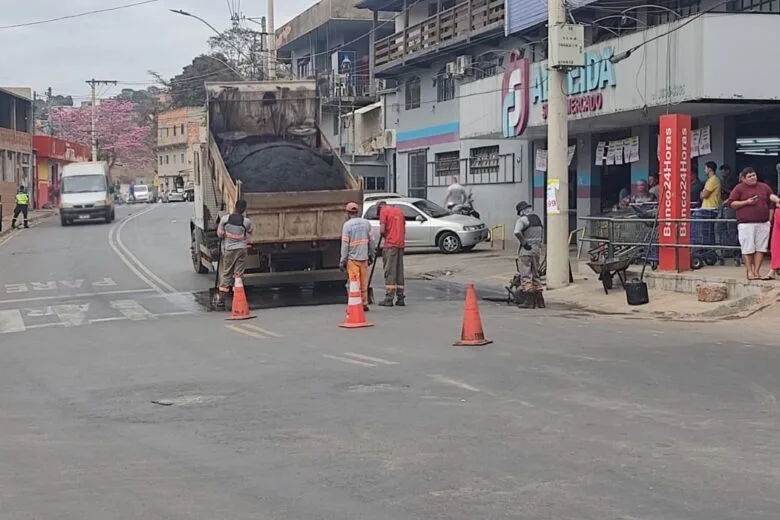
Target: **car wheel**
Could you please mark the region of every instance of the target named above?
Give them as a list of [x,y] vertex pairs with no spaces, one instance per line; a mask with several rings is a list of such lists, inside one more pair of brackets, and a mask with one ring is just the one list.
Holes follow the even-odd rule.
[[204,274],[208,273],[208,269],[202,264],[200,248],[202,243],[202,235],[199,229],[196,228],[192,230],[191,237],[191,258],[194,271],[199,274]]
[[450,232],[445,232],[440,235],[437,244],[441,252],[447,254],[451,254],[459,252],[461,250],[462,246],[460,239],[457,234]]
[[68,226],[69,225],[69,221],[63,216],[61,216],[61,226],[64,227]]

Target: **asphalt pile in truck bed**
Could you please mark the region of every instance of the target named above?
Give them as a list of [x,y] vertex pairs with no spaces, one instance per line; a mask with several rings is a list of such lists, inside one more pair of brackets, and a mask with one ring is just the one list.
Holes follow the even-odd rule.
[[246,192],[268,192],[309,191],[343,189],[345,182],[342,172],[336,165],[332,154],[311,148],[303,144],[285,141],[259,142],[249,137],[236,141],[223,141],[219,146],[226,167],[233,178],[242,182],[242,190]]

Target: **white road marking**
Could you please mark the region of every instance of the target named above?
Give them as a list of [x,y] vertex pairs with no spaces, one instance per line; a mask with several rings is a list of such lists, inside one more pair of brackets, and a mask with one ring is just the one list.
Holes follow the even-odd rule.
[[370,363],[342,357],[323,354],[323,357],[333,360],[335,360],[350,364],[366,367],[375,367],[378,365]]
[[252,324],[242,324],[243,327],[251,329],[264,335],[276,338],[282,338],[283,336],[274,332],[267,330]]
[[115,317],[110,317],[91,319],[89,321],[90,324],[99,323],[128,320],[126,319],[129,319],[125,316],[113,316]]
[[37,318],[51,316],[55,315],[53,308],[50,306],[42,308],[27,308],[23,309],[26,318]]
[[17,283],[13,284],[5,284],[4,289],[6,293],[22,293],[28,291],[27,285],[24,283]]
[[440,383],[447,384],[466,390],[473,392],[480,392],[481,390],[477,388],[460,381],[455,380],[439,375],[430,375],[428,376]]
[[130,268],[132,272],[153,289],[161,294],[165,294],[166,291],[170,293],[177,293],[176,289],[156,275],[131,252],[124,244],[121,239],[121,232],[127,224],[136,218],[154,210],[157,206],[152,206],[151,208],[132,215],[127,218],[113,227],[109,234],[109,244],[122,261]]
[[55,313],[63,324],[67,327],[81,326],[87,322],[86,317],[86,313],[89,308],[89,304],[68,304],[64,305],[58,305],[53,307]]
[[24,332],[26,329],[23,318],[20,311],[17,308],[12,310],[0,310],[0,333]]
[[250,331],[236,325],[225,325],[225,327],[241,334],[263,340],[268,339],[267,337],[255,332]]
[[349,352],[345,352],[344,355],[350,356],[364,361],[377,363],[387,365],[396,365],[400,363],[388,360],[380,358],[362,355],[363,354]]
[[57,290],[57,281],[48,281],[46,282],[30,282],[30,285],[33,291],[42,291]]
[[75,289],[80,289],[82,286],[84,282],[83,278],[82,280],[68,280],[60,281],[59,283],[68,288]]
[[191,311],[174,311],[176,312],[160,313],[153,315],[156,317],[168,317],[179,316],[190,315],[195,314]]
[[125,317],[130,320],[137,321],[151,319],[155,316],[136,301],[129,299],[124,300],[117,300],[110,302],[110,306],[121,313]]
[[118,285],[115,282],[112,278],[106,277],[102,279],[104,280],[93,282],[92,285],[98,287],[110,287]]
[[65,324],[61,322],[50,322],[52,323],[47,323],[28,326],[26,328],[27,330],[36,329],[46,328],[58,326],[65,326]]
[[154,291],[151,289],[132,289],[130,290],[125,290],[98,292],[73,294],[67,295],[56,295],[26,298],[12,299],[6,299],[0,300],[0,305],[24,303],[38,301],[43,301],[65,299],[90,298],[93,297],[129,294],[148,293]]

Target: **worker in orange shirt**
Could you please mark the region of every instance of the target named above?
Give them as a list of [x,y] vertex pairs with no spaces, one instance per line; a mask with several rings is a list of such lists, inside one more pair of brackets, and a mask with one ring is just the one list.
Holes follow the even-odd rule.
[[388,204],[384,201],[380,201],[377,206],[380,220],[380,235],[385,240],[382,254],[386,291],[384,300],[377,305],[391,308],[394,304],[394,297],[396,306],[405,306],[404,285],[404,262],[403,258],[405,245],[405,217],[403,211],[399,208]]

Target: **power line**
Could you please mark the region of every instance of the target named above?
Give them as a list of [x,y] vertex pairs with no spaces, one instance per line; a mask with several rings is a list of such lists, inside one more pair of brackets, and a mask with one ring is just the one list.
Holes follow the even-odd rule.
[[91,15],[120,10],[157,2],[161,0],[144,0],[137,2],[118,6],[110,8],[89,11],[81,13],[42,20],[22,23],[4,26],[0,26],[0,30],[32,26],[70,19],[78,18]]

